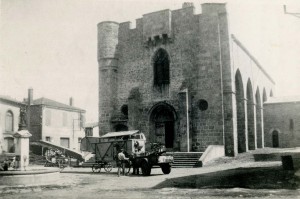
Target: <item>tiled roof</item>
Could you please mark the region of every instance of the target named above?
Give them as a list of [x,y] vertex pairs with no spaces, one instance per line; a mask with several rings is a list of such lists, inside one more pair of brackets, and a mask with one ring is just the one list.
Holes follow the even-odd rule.
[[26,104],[22,102],[8,96],[6,96],[0,95],[0,100],[3,101],[14,104],[22,105],[25,106]]
[[282,96],[280,97],[271,97],[264,103],[267,104],[282,103],[289,103],[296,102],[300,102],[300,96]]
[[61,108],[70,110],[74,110],[78,111],[85,112],[85,110],[72,106],[67,105],[53,100],[51,100],[47,98],[40,98],[33,101],[34,106],[35,105],[43,105],[52,107],[57,108]]

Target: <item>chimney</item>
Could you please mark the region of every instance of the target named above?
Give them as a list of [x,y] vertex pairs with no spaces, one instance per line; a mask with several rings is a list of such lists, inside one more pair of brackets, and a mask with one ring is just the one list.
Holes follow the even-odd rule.
[[185,2],[182,4],[182,8],[194,7],[194,4],[191,2]]
[[69,101],[69,105],[72,106],[73,106],[73,97],[70,97]]
[[28,90],[28,105],[32,105],[33,103],[33,90],[34,89],[30,88]]

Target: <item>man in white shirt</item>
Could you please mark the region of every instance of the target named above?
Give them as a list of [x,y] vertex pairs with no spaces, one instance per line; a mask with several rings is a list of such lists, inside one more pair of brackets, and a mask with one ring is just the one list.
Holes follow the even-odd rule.
[[125,154],[124,153],[124,149],[120,149],[120,151],[117,156],[118,158],[117,167],[118,165],[118,177],[120,176],[120,172],[122,167],[122,172],[124,176],[125,174],[125,167],[126,161],[129,161],[129,158],[126,158]]

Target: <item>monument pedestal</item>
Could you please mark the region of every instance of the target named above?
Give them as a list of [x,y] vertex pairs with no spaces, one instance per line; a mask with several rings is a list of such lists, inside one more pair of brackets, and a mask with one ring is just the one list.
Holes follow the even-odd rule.
[[18,132],[14,134],[15,140],[16,138],[16,143],[15,150],[17,167],[15,167],[19,170],[25,170],[29,163],[29,139],[32,135],[30,134],[28,130],[19,130]]

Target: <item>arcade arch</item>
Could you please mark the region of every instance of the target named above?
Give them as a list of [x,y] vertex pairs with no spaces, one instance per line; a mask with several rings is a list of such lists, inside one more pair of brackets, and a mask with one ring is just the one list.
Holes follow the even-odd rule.
[[255,93],[256,103],[256,124],[257,142],[257,148],[262,148],[263,146],[263,125],[263,112],[261,100],[259,88],[257,86],[256,95]]
[[247,94],[247,110],[248,130],[248,142],[249,150],[253,150],[256,149],[256,136],[255,115],[255,106],[253,98],[253,93],[252,84],[250,79],[248,79],[247,86],[247,91],[246,96]]
[[246,152],[248,148],[247,139],[247,134],[246,121],[247,123],[246,116],[246,108],[245,110],[246,105],[246,101],[244,95],[244,88],[241,74],[239,70],[236,72],[235,79],[236,97],[236,101],[237,121],[237,129],[238,151],[239,153]]

